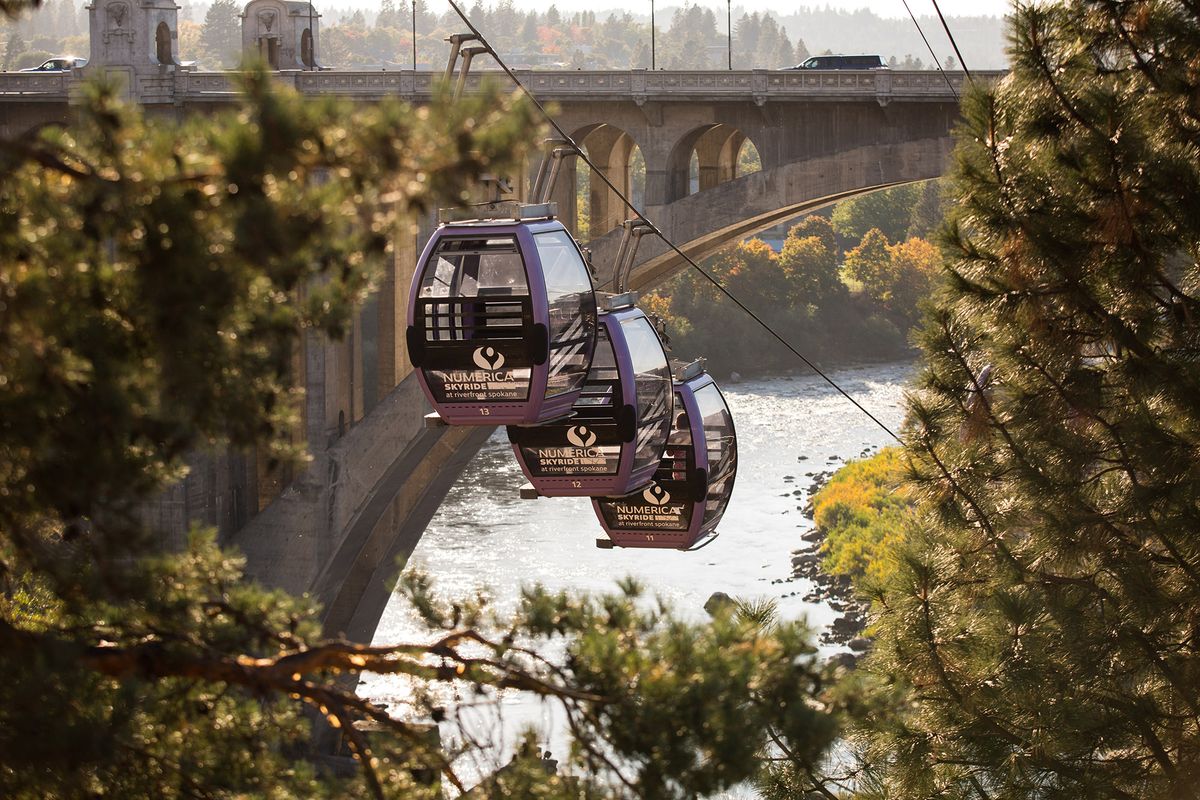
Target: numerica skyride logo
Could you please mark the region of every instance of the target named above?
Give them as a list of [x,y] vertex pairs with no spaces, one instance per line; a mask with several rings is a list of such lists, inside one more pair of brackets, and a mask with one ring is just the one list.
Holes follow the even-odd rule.
[[670,502],[670,496],[668,492],[655,482],[643,492],[643,496],[646,501],[654,505],[662,505]]
[[584,448],[589,448],[595,443],[597,438],[595,433],[591,431],[585,426],[574,426],[568,430],[567,435],[568,442],[577,447]]
[[504,356],[491,346],[477,348],[473,354],[473,361],[480,369],[489,370],[498,370],[503,367],[505,360]]

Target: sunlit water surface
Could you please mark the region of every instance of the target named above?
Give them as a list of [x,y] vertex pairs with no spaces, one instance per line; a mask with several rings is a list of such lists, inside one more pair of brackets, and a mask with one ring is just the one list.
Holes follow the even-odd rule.
[[[717,590],[738,598],[776,600],[782,619],[804,618],[821,630],[837,615],[825,604],[802,601],[812,587],[806,579],[791,579],[791,553],[808,545],[800,538],[812,525],[802,514],[812,477],[888,443],[889,436],[816,375],[746,381],[722,386],[734,416],[740,450],[736,487],[716,541],[698,552],[598,549],[594,541],[602,535],[589,501],[577,498],[521,500],[517,492],[524,479],[502,430],[491,438],[454,485],[417,547],[408,566],[434,575],[439,595],[463,598],[486,586],[494,606],[503,611],[515,607],[522,584],[540,583],[551,589],[597,592],[614,591],[616,579],[631,575],[684,616],[702,618],[704,602]],[[533,724],[545,745],[561,752],[565,738],[561,716],[548,705],[513,691],[476,705],[450,695],[446,704],[464,709],[460,721],[471,736],[494,743],[484,762],[459,766],[467,775],[506,761],[518,729]],[[886,364],[840,369],[831,376],[893,431],[901,422],[904,387],[913,370],[911,364]],[[373,638],[376,645],[429,640],[430,636],[406,603],[394,595]],[[360,687],[360,693],[403,715],[411,686],[397,677],[371,676]],[[451,746],[462,738],[463,726],[443,724],[443,739]]]

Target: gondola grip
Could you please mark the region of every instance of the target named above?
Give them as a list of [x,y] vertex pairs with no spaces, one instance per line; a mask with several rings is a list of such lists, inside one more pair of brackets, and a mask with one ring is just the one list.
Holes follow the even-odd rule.
[[621,409],[617,417],[617,429],[621,442],[630,442],[634,440],[637,430],[637,416],[635,408],[631,404],[626,404]]
[[408,326],[406,330],[406,340],[409,358],[410,362],[414,368],[422,368],[424,360],[424,341],[419,332],[415,326]]
[[534,365],[540,365],[545,364],[549,356],[549,336],[547,326],[541,323],[536,323],[533,328],[529,343],[529,351],[530,359]]
[[700,503],[705,501],[707,497],[708,487],[708,471],[702,468],[697,468],[691,473],[690,488],[692,494],[693,502]]

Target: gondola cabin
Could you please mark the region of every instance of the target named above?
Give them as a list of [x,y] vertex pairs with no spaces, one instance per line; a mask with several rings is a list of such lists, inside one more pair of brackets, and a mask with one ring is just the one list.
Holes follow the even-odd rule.
[[596,303],[589,271],[573,238],[544,205],[514,212],[516,219],[446,223],[439,227],[426,245],[410,293],[407,336],[409,356],[424,392],[445,423],[470,425],[535,424],[566,416],[580,395],[592,359],[596,333]]
[[517,460],[538,495],[550,496],[623,495],[648,486],[662,457],[673,412],[672,379],[666,354],[650,320],[634,304],[632,294],[604,300],[611,310],[601,314],[594,359],[581,393],[568,420],[538,426],[508,427],[508,433]]
[[711,541],[731,496],[737,467],[737,451],[734,424],[727,405],[715,382],[698,363],[679,368],[675,385],[675,408],[667,444],[651,485],[642,492],[619,498],[594,498],[593,507],[610,540],[598,542],[604,546],[685,549],[695,549]]

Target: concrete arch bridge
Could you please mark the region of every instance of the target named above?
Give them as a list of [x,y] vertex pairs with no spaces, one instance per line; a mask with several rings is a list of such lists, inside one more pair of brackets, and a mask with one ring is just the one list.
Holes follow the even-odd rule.
[[[558,118],[625,192],[636,192],[648,215],[685,251],[697,258],[809,210],[879,187],[940,176],[946,166],[960,109],[940,72],[778,71],[682,72],[519,72],[532,91],[558,108]],[[369,641],[394,585],[397,561],[411,553],[448,489],[489,434],[489,429],[427,429],[422,423],[427,407],[408,365],[403,332],[408,290],[424,235],[396,242],[395,257],[376,294],[359,310],[350,336],[338,343],[307,333],[296,355],[296,378],[307,394],[298,431],[314,458],[298,475],[275,470],[257,453],[196,453],[189,478],[145,509],[145,517],[170,543],[182,540],[191,521],[216,525],[224,540],[246,552],[250,574],[269,584],[321,599],[328,631]],[[129,96],[155,115],[174,118],[228,105],[235,98],[232,75],[161,65],[126,68]],[[43,123],[69,123],[80,76],[73,74],[0,73],[0,137],[16,137]],[[309,95],[335,94],[367,102],[391,95],[421,103],[431,96],[435,73],[280,70],[278,79]],[[625,211],[604,184],[592,179],[585,209],[576,208],[576,164],[567,163],[555,194],[568,225],[584,216],[600,273],[610,266]],[[642,242],[634,284],[647,287],[672,275],[682,264],[657,241]],[[762,170],[739,175],[738,155],[749,142],[756,149]],[[958,92],[964,83],[961,73],[948,74]],[[530,190],[527,175],[517,190],[522,197]],[[644,182],[637,181],[637,160],[644,164]]]

